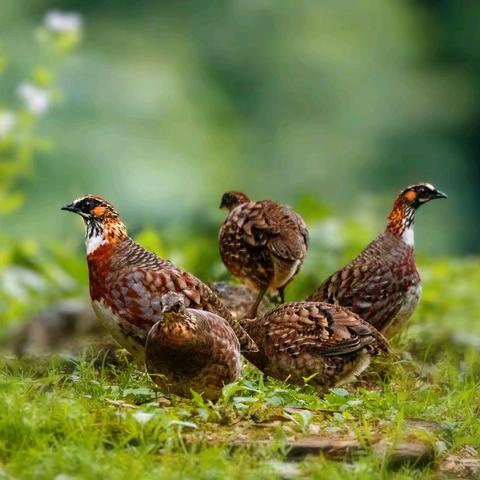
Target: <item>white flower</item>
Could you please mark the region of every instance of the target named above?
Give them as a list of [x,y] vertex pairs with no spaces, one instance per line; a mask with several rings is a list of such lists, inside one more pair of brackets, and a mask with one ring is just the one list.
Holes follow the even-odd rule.
[[12,112],[7,110],[7,111],[0,112],[0,139],[5,137],[16,127],[17,121],[16,115]]
[[71,12],[64,12],[56,10],[52,10],[47,13],[44,18],[44,24],[47,29],[55,33],[76,33],[81,29],[82,25],[82,17],[79,13]]
[[50,95],[47,91],[29,83],[21,83],[17,89],[17,93],[22,99],[25,103],[28,110],[33,113],[39,115],[46,113],[48,111],[50,104]]
[[140,410],[136,412],[131,416],[140,424],[143,425],[147,423],[154,417],[154,413],[148,413]]

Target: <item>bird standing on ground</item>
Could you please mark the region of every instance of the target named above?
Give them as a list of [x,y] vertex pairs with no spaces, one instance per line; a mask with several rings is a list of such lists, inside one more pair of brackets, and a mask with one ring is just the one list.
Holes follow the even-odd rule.
[[241,372],[240,346],[237,337],[228,323],[222,318],[210,312],[185,308],[184,296],[174,292],[163,295],[161,299],[162,311],[160,319],[148,333],[145,352],[147,369],[152,378],[165,392],[187,397],[191,397],[191,389],[201,394],[208,399],[215,400],[220,397],[223,386],[236,380]]
[[352,262],[336,272],[323,282],[319,288],[306,300],[311,301],[320,301],[345,306],[373,325],[388,338],[394,336],[405,324],[412,315],[419,301],[421,290],[421,280],[417,270],[414,249],[414,220],[417,209],[422,205],[434,199],[448,198],[429,183],[422,183],[407,188],[398,195],[388,219],[386,230],[373,241]]
[[145,249],[129,238],[126,228],[111,204],[96,195],[87,195],[62,208],[78,214],[84,219],[86,227],[86,249],[89,272],[90,294],[93,308],[97,316],[107,328],[115,339],[139,361],[143,363],[146,337],[149,330],[158,319],[161,313],[160,297],[170,291],[181,293],[184,297],[186,306],[211,312],[223,317],[232,327],[243,349],[255,351],[256,347],[251,339],[210,288],[197,278]]
[[270,200],[254,202],[245,194],[238,192],[228,192],[223,195],[220,207],[229,209],[229,214],[219,232],[219,248],[221,257],[228,270],[234,275],[240,278],[249,286],[260,291],[251,309],[250,316],[255,318],[258,305],[267,290],[278,290],[282,303],[284,299],[284,290],[287,285],[299,271],[307,251],[308,243],[308,231],[302,218],[289,207]]
[[254,353],[245,353],[246,358],[266,374],[283,381],[303,385],[305,378],[311,377],[309,383],[325,390],[335,385],[347,383],[356,379],[368,366],[372,356],[388,353],[389,349],[387,341],[374,327],[346,308],[318,302],[285,303],[263,316],[255,319],[240,320],[244,327],[257,344],[259,351]]

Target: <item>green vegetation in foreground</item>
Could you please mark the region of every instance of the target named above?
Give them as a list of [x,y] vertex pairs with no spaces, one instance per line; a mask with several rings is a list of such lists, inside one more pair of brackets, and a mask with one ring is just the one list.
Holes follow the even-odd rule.
[[[197,397],[192,400],[156,398],[154,387],[146,375],[125,361],[116,366],[80,359],[50,359],[44,363],[27,358],[20,360],[5,357],[2,361],[0,384],[0,476],[16,478],[169,478],[304,478],[434,478],[438,466],[446,456],[468,447],[480,450],[480,335],[479,260],[436,262],[423,268],[424,298],[408,333],[395,343],[396,354],[391,359],[377,362],[358,385],[335,389],[321,400],[310,387],[299,388],[264,379],[253,367],[247,367],[243,380],[225,388],[223,399],[216,406]],[[369,440],[378,434],[394,443],[404,438],[405,424],[412,419],[422,419],[439,424],[434,432],[419,431],[415,434],[434,447],[436,459],[430,466],[390,468],[388,457],[369,452]],[[287,460],[289,440],[325,436],[352,435],[365,444],[367,453],[352,461],[336,462],[312,456],[294,463]]]

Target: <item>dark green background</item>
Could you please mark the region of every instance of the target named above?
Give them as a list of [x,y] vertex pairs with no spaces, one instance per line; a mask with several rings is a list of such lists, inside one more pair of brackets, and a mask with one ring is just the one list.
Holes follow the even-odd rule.
[[55,146],[36,157],[34,172],[19,187],[28,194],[23,209],[1,220],[4,228],[14,235],[79,240],[81,225],[58,211],[60,206],[86,192],[101,194],[113,202],[134,231],[147,224],[163,230],[205,231],[214,236],[224,214],[217,210],[221,194],[228,189],[243,189],[256,199],[271,198],[302,207],[318,201],[340,217],[354,217],[380,230],[395,195],[404,185],[429,180],[450,195],[448,202],[436,202],[418,213],[417,246],[422,255],[465,254],[480,252],[479,191],[480,172],[478,130],[480,115],[479,86],[480,58],[480,3],[471,1],[396,1],[392,0],[300,1],[245,0],[229,1],[50,1],[2,0],[0,12],[0,40],[12,63],[0,86],[0,101],[15,105],[15,84],[36,64],[38,52],[33,32],[48,9],[76,10],[85,15],[84,44],[66,63],[60,82],[65,99],[49,113],[40,133]]

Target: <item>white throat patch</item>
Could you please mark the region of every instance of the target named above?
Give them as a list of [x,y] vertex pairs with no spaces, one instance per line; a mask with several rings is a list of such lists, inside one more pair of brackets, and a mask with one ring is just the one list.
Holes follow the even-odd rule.
[[91,224],[86,227],[87,228],[85,240],[86,246],[86,254],[89,255],[94,252],[102,245],[106,243],[103,232],[103,229]]
[[99,234],[94,234],[94,235],[90,237],[86,236],[86,254],[88,255],[94,252],[97,248],[106,243],[106,241],[104,238],[103,233]]
[[412,223],[410,226],[405,229],[402,235],[402,239],[406,244],[410,246],[414,246],[414,228]]

